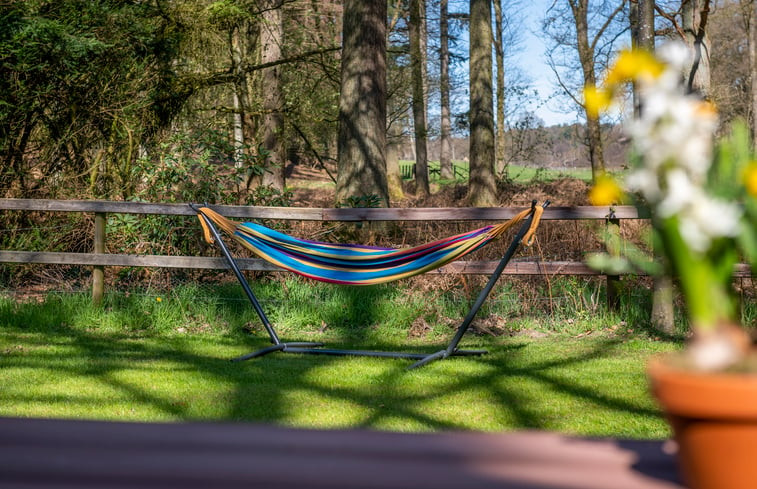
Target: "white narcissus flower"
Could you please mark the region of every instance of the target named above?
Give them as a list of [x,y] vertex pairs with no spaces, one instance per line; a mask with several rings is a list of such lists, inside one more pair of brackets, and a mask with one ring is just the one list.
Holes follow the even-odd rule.
[[679,168],[674,168],[666,174],[665,179],[666,189],[663,197],[657,206],[658,214],[662,217],[666,218],[682,212],[686,208],[691,206],[695,202],[701,200],[704,196],[700,188],[693,183],[685,171]]
[[681,236],[690,248],[700,253],[706,252],[714,239],[721,237],[730,237],[738,235],[741,212],[739,207],[734,204],[717,200],[708,196],[700,186],[691,180],[685,171],[680,168],[674,168],[666,174],[666,187],[663,198],[659,202],[656,208],[659,216],[664,218],[678,216]]
[[660,188],[657,174],[654,170],[647,168],[641,168],[629,174],[626,178],[625,183],[627,188],[632,191],[639,191],[649,202],[656,202],[661,198],[662,192]]
[[[652,211],[652,223],[663,239],[663,251],[666,255],[673,271],[679,278],[692,324],[700,333],[695,338],[703,338],[701,331],[713,333],[703,341],[695,341],[696,365],[705,368],[717,368],[732,364],[751,342],[741,336],[722,342],[722,325],[731,323],[738,315],[729,289],[731,277],[724,273],[736,260],[737,241],[747,224],[745,217],[750,207],[743,208],[734,201],[721,200],[713,189],[723,182],[708,181],[715,160],[713,156],[718,120],[714,107],[688,91],[683,82],[684,68],[690,61],[693,52],[684,44],[668,44],[658,50],[656,55],[632,50],[622,52],[606,76],[604,86],[592,89],[607,99],[611,99],[621,93],[624,83],[634,82],[642,101],[641,114],[626,125],[639,165],[626,176],[626,187],[640,194]],[[750,196],[757,196],[757,160],[747,167],[742,177]],[[586,97],[598,107],[611,104],[605,99]]]
[[692,56],[691,50],[684,44],[679,42],[669,42],[659,47],[656,55],[670,67],[672,72],[679,73],[682,68],[689,62]]
[[680,72],[690,54],[686,46],[679,44],[669,44],[660,49],[659,55],[668,65],[658,77],[648,77],[638,80],[639,88],[644,104],[641,116],[628,125],[628,132],[638,153],[643,157],[644,166],[629,174],[625,184],[633,190],[639,191],[663,218],[678,216],[681,236],[694,251],[705,252],[715,237],[734,236],[738,231],[739,208],[708,197],[703,187],[711,162],[714,134],[718,121],[713,106],[682,90]]
[[712,145],[711,135],[716,128],[717,120],[713,112],[701,109],[702,102],[679,94],[668,94],[664,93],[650,93],[643,116],[629,125],[629,134],[633,139],[638,152],[645,156],[645,165],[655,169],[667,163],[673,162],[689,170],[695,180],[701,182],[705,177],[710,164]]
[[[687,233],[698,233],[705,237],[696,250],[702,252],[707,250],[712,240],[722,237],[733,237],[738,235],[740,222],[742,215],[741,209],[735,204],[714,199],[702,194],[701,198],[695,201],[683,211],[682,217],[687,219],[687,224],[681,223],[681,233],[685,240]],[[687,225],[693,229],[685,229]]]

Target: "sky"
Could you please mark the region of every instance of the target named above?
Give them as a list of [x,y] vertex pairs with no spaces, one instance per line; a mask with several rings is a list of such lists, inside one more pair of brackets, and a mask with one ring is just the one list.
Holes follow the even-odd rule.
[[[534,88],[540,93],[541,97],[546,98],[556,90],[555,75],[547,64],[545,53],[547,48],[542,36],[538,35],[541,29],[541,21],[552,0],[526,0],[527,2],[523,15],[524,19],[523,40],[523,52],[516,59],[517,65],[531,78]],[[544,122],[546,126],[576,122],[577,118],[576,112],[566,113],[559,111],[554,103],[543,104],[534,111]]]
[[[518,27],[522,36],[521,52],[508,59],[508,63],[512,63],[525,73],[530,80],[532,88],[539,92],[538,100],[534,100],[530,109],[548,126],[563,124],[571,124],[580,120],[575,112],[567,113],[559,109],[558,99],[565,100],[565,95],[559,92],[554,74],[547,64],[545,53],[547,49],[541,30],[541,22],[546,11],[554,0],[522,0],[523,7],[521,14],[523,21]],[[450,12],[467,12],[470,0],[450,0]],[[458,32],[457,51],[466,52],[468,48],[468,31],[464,29]],[[466,89],[465,95],[453,101],[453,111],[466,111],[468,102]],[[467,60],[458,66],[461,71],[457,72],[457,76],[467,78]],[[438,107],[430,106],[429,110],[438,116],[437,111]],[[543,102],[556,93],[555,101],[550,102]],[[505,9],[508,4],[503,2]]]

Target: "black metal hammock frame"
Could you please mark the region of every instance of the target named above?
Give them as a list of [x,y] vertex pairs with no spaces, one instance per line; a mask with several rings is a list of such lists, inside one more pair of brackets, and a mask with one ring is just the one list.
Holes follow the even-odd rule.
[[[316,245],[330,248],[343,246],[333,244],[309,242],[294,239],[252,223],[234,223],[206,207],[190,206],[198,215],[208,241],[217,244],[266,330],[273,345],[233,359],[237,362],[263,356],[274,352],[323,355],[383,357],[416,360],[408,369],[413,369],[437,360],[455,356],[473,356],[487,354],[487,350],[464,350],[459,348],[459,343],[512,257],[525,237],[532,239],[542,212],[551,203],[547,200],[539,207],[534,199],[530,208],[506,223],[410,249],[396,250],[351,246],[350,250],[380,255],[380,263],[386,262],[385,254],[395,259],[399,256],[406,260],[419,254],[414,250],[421,250],[425,253],[448,253],[449,245],[466,247],[463,253],[454,253],[456,258],[481,247],[513,225],[522,222],[521,226],[487,282],[456,331],[454,336],[445,349],[430,354],[387,351],[328,349],[320,342],[282,342],[225,243],[216,225],[231,235],[239,242],[262,258],[282,267],[283,259],[307,258],[306,267],[314,264],[319,268],[334,268],[334,263],[316,260],[328,260],[316,251],[314,263],[312,249]],[[365,268],[365,257],[359,256],[349,264],[341,263],[339,277]],[[330,277],[317,277],[299,270],[296,261],[294,265],[283,267],[297,273],[324,281],[360,285],[369,283],[341,281],[334,280]],[[282,242],[289,247],[278,250],[271,248],[270,235],[274,235],[274,243]],[[451,261],[432,256],[427,260],[435,260],[435,268]],[[421,266],[413,274],[422,273],[431,268]],[[374,258],[371,266],[376,267],[376,262]],[[411,274],[403,274],[400,279]]]

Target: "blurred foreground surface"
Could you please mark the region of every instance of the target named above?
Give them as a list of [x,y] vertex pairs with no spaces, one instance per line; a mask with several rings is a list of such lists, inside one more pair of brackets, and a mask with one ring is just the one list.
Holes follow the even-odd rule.
[[0,418],[0,487],[143,488],[247,487],[276,488],[412,488],[607,489],[683,489],[676,472],[675,457],[664,450],[664,442],[585,439],[544,432],[528,432],[497,434],[458,432],[435,434],[386,433],[357,430],[343,431],[298,430],[260,425],[223,423],[150,424],[89,421]]

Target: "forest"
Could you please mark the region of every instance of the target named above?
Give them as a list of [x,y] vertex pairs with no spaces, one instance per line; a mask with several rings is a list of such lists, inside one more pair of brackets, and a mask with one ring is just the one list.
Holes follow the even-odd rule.
[[[0,190],[5,198],[74,198],[178,202],[187,201],[287,205],[287,174],[298,164],[325,170],[336,185],[336,204],[359,201],[385,206],[406,195],[398,171],[399,158],[416,161],[415,195],[429,194],[428,159],[439,160],[442,178],[451,178],[451,159],[469,161],[468,192],[461,204],[484,206],[497,202],[497,182],[507,178],[510,163],[547,167],[590,167],[594,175],[625,164],[622,113],[601,120],[586,112],[580,89],[598,82],[619,49],[631,45],[651,50],[668,40],[684,41],[697,56],[685,74],[690,87],[717,105],[724,132],[735,119],[746,120],[754,132],[757,101],[755,47],[756,0],[635,0],[631,1],[557,0],[540,11],[526,2],[423,0],[13,0],[0,4]],[[538,16],[547,52],[524,54],[543,58],[553,76],[554,93],[540,93],[515,62],[524,49],[521,27],[528,16]],[[578,114],[575,124],[545,127],[534,109],[548,100]],[[634,110],[633,94],[628,92],[626,112]]]

